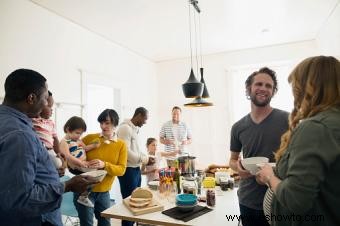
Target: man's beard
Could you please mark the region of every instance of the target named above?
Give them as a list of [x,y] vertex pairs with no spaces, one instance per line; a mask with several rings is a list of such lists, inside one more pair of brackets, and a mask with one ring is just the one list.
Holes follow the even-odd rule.
[[270,102],[271,101],[271,97],[270,97],[267,99],[261,102],[256,99],[256,94],[252,95],[250,95],[250,99],[253,104],[258,107],[263,107],[267,106]]

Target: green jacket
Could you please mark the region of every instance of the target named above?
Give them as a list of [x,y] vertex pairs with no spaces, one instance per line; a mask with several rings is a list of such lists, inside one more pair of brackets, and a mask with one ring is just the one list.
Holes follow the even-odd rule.
[[274,226],[300,226],[309,225],[340,226],[340,108],[334,108],[318,114],[301,122],[293,132],[291,141],[286,151],[278,163],[276,169],[276,174],[282,181],[278,186],[272,204],[272,218]]

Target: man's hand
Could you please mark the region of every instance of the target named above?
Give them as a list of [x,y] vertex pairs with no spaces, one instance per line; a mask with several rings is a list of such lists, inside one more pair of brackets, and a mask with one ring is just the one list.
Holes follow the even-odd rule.
[[241,159],[238,159],[237,162],[237,171],[240,177],[243,179],[251,177],[253,177],[253,176],[249,171],[244,169],[241,163]]
[[164,137],[164,144],[167,145],[173,145],[174,143],[174,141],[169,139],[165,139]]
[[78,175],[71,178],[71,179],[65,182],[65,192],[69,192],[70,191],[74,192],[81,193],[87,190],[88,186],[94,185],[95,184],[99,182],[92,179],[94,178],[87,176]]
[[151,165],[155,163],[155,158],[151,156],[150,155],[148,161],[147,165]]

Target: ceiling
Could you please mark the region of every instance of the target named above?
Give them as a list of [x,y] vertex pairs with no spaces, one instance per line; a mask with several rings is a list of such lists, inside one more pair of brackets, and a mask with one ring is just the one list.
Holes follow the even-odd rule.
[[[60,16],[115,43],[155,62],[186,57],[190,56],[188,0],[62,0],[31,0],[31,1]],[[202,11],[200,16],[201,28],[202,55],[274,45],[315,39],[322,27],[338,5],[340,0],[227,0],[199,0],[198,4]]]

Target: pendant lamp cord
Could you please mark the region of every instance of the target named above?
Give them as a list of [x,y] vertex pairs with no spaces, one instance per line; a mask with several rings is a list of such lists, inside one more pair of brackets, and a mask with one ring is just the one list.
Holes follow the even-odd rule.
[[192,43],[192,39],[191,24],[191,4],[189,0],[189,8],[188,6],[189,14],[189,29],[190,41],[189,39],[190,47],[190,54],[191,68],[193,68],[193,56]]
[[203,68],[202,57],[202,49],[201,36],[202,32],[201,29],[202,31],[201,26],[200,13],[198,18],[199,24],[199,37],[200,51],[200,62],[201,68]]
[[199,75],[199,71],[198,66],[199,68],[198,61],[198,49],[197,44],[198,46],[197,38],[198,34],[197,36],[197,28],[196,17],[196,13],[194,13],[194,21],[195,37],[195,44],[196,60],[196,67],[197,75]]

